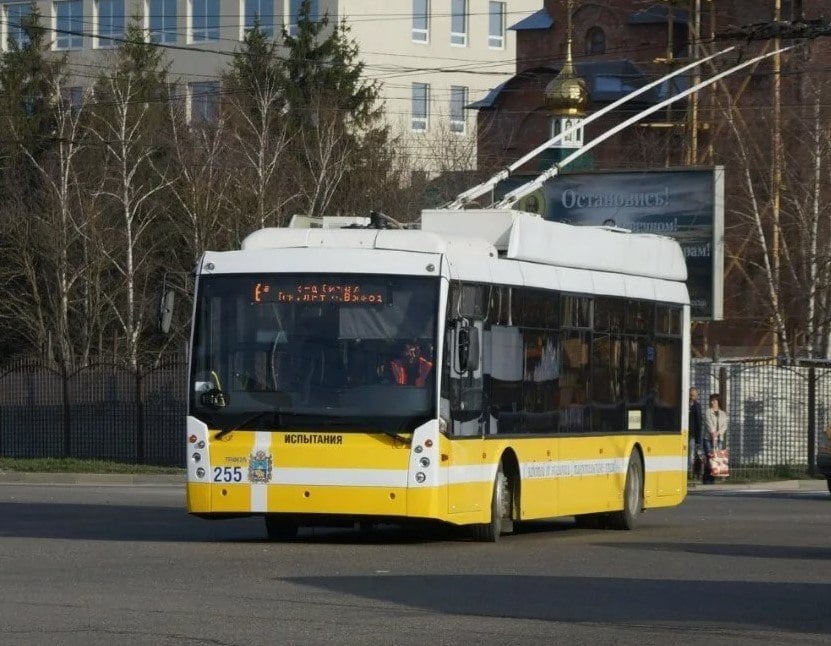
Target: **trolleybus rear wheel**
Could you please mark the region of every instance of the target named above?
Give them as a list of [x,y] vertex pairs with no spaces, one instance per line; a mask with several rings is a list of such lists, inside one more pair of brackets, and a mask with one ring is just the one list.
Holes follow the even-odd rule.
[[623,496],[623,509],[618,512],[613,512],[609,514],[610,525],[616,529],[630,530],[636,527],[641,512],[643,508],[643,468],[638,452],[634,451],[630,456],[626,474]]
[[285,541],[293,539],[297,537],[299,526],[296,520],[292,518],[275,514],[265,514],[265,525],[268,538],[272,541]]
[[512,496],[511,483],[504,473],[502,464],[500,461],[495,478],[491,503],[491,519],[489,523],[473,525],[473,536],[476,541],[483,542],[497,542],[502,533],[508,533],[513,530],[512,513]]

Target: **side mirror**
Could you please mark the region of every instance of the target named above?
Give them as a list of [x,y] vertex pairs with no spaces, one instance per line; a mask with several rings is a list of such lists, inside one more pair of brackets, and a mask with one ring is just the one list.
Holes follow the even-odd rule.
[[160,303],[159,320],[159,327],[162,333],[166,334],[169,333],[172,321],[173,311],[175,299],[175,292],[171,289],[169,289],[164,292]]
[[458,362],[460,370],[463,372],[469,371],[474,372],[479,368],[479,329],[473,326],[465,326],[458,329]]

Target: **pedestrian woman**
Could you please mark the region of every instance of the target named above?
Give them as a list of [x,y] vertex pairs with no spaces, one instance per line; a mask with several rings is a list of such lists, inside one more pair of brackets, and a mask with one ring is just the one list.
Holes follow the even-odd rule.
[[714,482],[714,479],[710,472],[710,455],[717,449],[724,448],[727,429],[727,416],[725,411],[721,407],[720,396],[714,393],[709,396],[709,407],[705,414],[705,431],[702,438],[704,459],[702,482],[705,484]]

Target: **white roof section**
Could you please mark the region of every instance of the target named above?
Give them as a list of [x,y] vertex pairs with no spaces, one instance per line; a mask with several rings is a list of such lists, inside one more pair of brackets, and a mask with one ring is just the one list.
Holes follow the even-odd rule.
[[495,246],[478,237],[444,236],[437,233],[405,229],[338,229],[316,228],[311,229],[274,227],[262,229],[254,232],[244,239],[240,249],[245,250],[304,248],[353,249],[377,249],[439,254],[445,254],[450,261],[461,256],[480,259],[496,258],[498,254]]
[[[265,268],[270,263],[284,268],[287,262],[302,264],[309,271],[307,261],[331,268],[349,267],[354,272],[359,265],[365,271],[393,271],[388,263],[397,264],[389,254],[396,251],[412,258],[432,256],[427,262],[436,262],[441,256],[447,260],[446,272],[451,278],[471,281],[537,285],[557,289],[655,298],[686,302],[686,263],[680,247],[672,238],[599,227],[581,227],[547,221],[536,215],[506,209],[425,211],[421,229],[323,228],[266,228],[252,233],[243,241],[242,251],[232,252],[241,272],[247,258]],[[660,295],[653,292],[657,283],[663,283]],[[283,250],[277,262],[273,250]],[[365,250],[376,250],[375,254],[366,254]]]
[[480,210],[438,210],[424,211],[422,219],[422,231],[436,232],[442,235],[463,235],[480,237],[505,253],[505,258],[561,267],[609,272],[684,282],[687,278],[686,263],[680,245],[672,238],[648,234],[637,234],[617,229],[601,227],[576,226],[544,220],[537,215],[506,209],[484,209]]

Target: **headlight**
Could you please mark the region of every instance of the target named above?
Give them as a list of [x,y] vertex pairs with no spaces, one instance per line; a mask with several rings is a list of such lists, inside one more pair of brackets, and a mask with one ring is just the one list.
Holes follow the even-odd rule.
[[430,463],[430,462],[429,458],[425,456],[421,458],[419,462],[422,467],[425,468],[429,467]]
[[204,477],[205,473],[205,469],[201,467],[198,467],[196,471],[196,475],[199,479],[200,478]]
[[205,442],[204,440],[200,440],[197,444],[197,448],[202,449],[206,448],[205,447]]
[[426,474],[422,472],[418,472],[415,474],[415,478],[416,482],[420,484],[425,482],[426,480]]
[[193,462],[197,463],[201,461],[201,454],[197,452],[196,452],[192,454],[192,458]]
[[423,451],[423,447],[420,445],[418,445],[413,449],[415,453],[422,453]]

